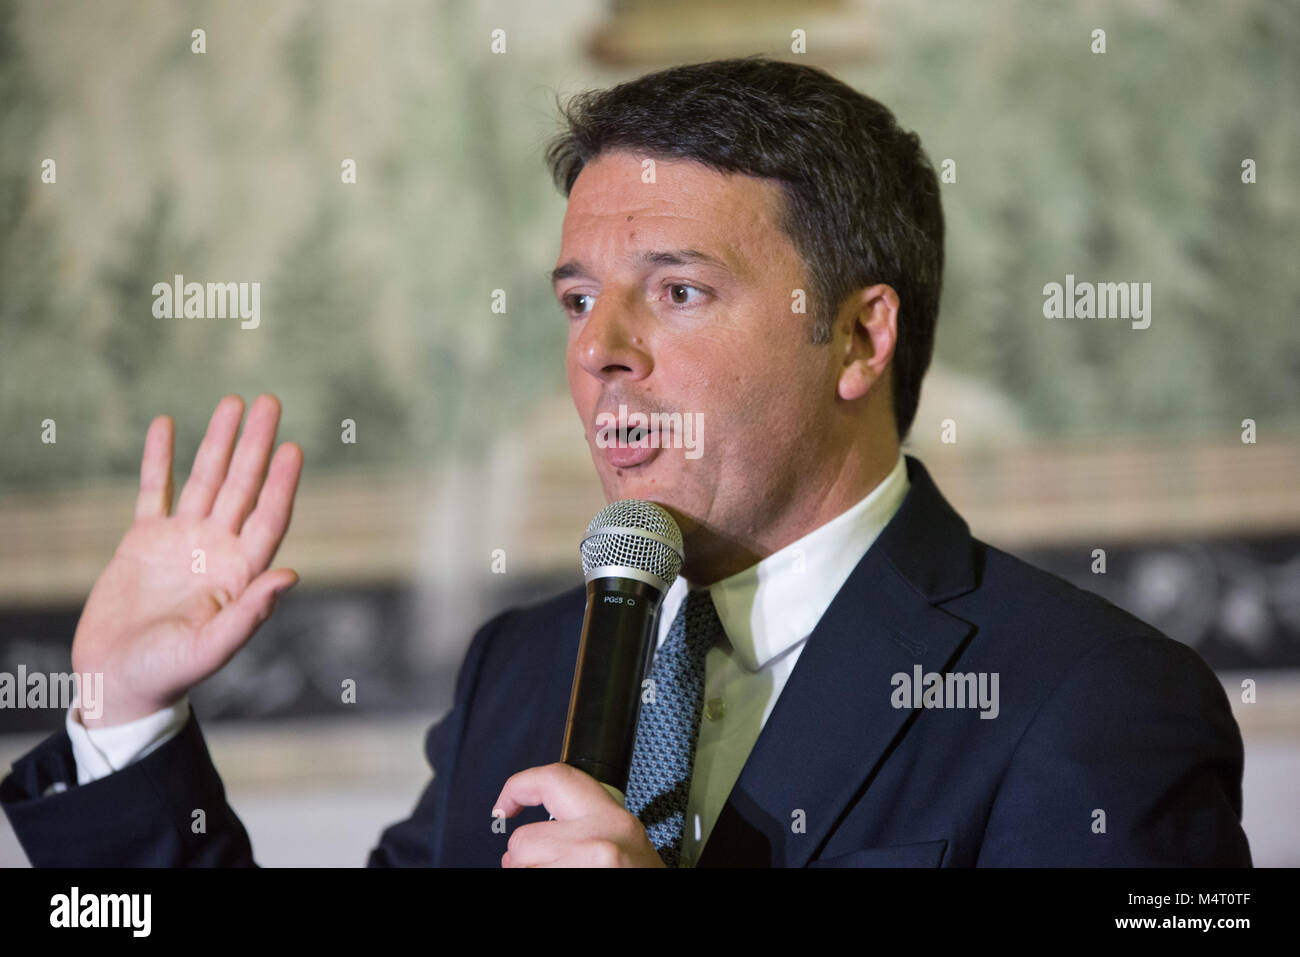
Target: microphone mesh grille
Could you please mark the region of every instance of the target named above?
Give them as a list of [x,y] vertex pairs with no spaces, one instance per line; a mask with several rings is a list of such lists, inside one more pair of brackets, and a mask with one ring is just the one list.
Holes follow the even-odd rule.
[[[647,501],[628,499],[610,503],[599,511],[588,526],[580,546],[580,552],[584,575],[596,568],[607,566],[630,566],[657,577],[670,585],[679,574],[683,559],[683,543],[680,530],[671,515],[662,507]],[[650,532],[670,542],[670,546],[641,532]]]

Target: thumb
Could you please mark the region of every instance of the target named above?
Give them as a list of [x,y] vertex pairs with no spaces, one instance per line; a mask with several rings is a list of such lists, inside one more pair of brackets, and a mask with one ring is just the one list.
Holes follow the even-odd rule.
[[206,671],[210,674],[221,668],[245,644],[260,625],[270,617],[280,595],[296,584],[299,579],[293,569],[281,568],[266,571],[250,582],[236,601],[230,603],[208,622],[200,636],[201,656],[210,663]]

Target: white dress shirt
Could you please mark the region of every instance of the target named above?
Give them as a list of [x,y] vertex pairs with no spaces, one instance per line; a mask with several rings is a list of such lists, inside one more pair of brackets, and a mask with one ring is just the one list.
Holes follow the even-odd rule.
[[[865,553],[897,511],[910,488],[902,453],[888,476],[854,506],[808,534],[744,570],[708,586],[727,638],[706,656],[705,697],[687,809],[681,858],[682,866],[694,866],[735,783],[802,650],[804,643]],[[126,724],[88,730],[80,722],[75,700],[65,721],[76,763],[79,785],[101,778],[147,755],[179,732],[189,717],[188,698],[173,706]],[[660,616],[658,645],[665,640],[690,584],[680,576],[666,595]]]

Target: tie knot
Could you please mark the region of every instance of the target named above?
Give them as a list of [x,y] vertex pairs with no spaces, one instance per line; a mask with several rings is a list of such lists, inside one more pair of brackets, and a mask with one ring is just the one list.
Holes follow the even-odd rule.
[[684,637],[687,645],[691,650],[693,657],[697,655],[701,657],[723,637],[724,631],[709,589],[688,590],[680,613],[685,632]]

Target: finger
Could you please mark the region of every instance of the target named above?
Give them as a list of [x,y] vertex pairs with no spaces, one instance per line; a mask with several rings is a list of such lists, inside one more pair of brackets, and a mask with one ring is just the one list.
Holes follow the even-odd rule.
[[140,486],[135,513],[136,518],[149,518],[166,517],[171,507],[173,490],[172,473],[174,437],[174,422],[169,416],[159,416],[153,420],[147,432],[142,460]]
[[212,520],[220,527],[237,534],[246,517],[253,508],[264,480],[280,417],[280,403],[274,395],[262,395],[257,398],[251,408],[227,475],[214,502],[211,513]]
[[303,450],[295,443],[283,443],[276,452],[255,508],[243,525],[240,536],[244,553],[252,568],[259,571],[270,564],[288,528],[303,462]]
[[181,495],[175,515],[193,518],[202,518],[208,515],[218,491],[224,481],[231,456],[234,441],[244,409],[242,397],[231,395],[225,397],[218,403],[196,455],[193,467]]
[[554,864],[573,851],[575,844],[588,839],[587,829],[574,822],[535,822],[519,827],[511,834],[502,863],[502,867],[542,867]]
[[245,588],[236,601],[227,605],[198,632],[196,638],[198,645],[194,650],[194,656],[204,678],[226,664],[273,611],[278,597],[299,581],[293,569],[282,568],[265,572],[257,577]]
[[500,811],[508,819],[526,807],[542,805],[558,822],[590,815],[617,805],[610,796],[592,776],[562,762],[520,771],[509,778],[493,807],[494,816]]

